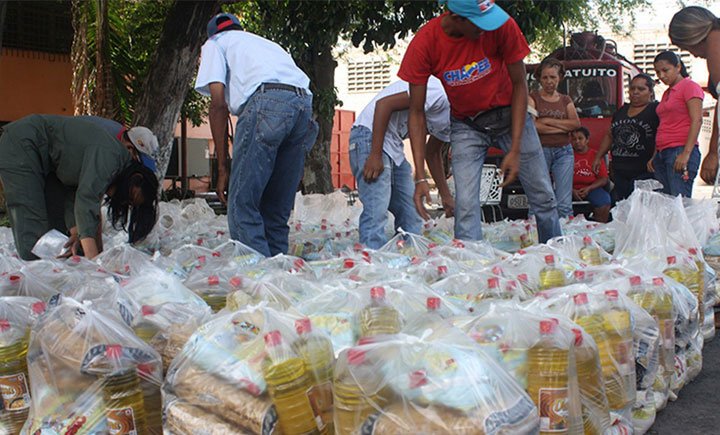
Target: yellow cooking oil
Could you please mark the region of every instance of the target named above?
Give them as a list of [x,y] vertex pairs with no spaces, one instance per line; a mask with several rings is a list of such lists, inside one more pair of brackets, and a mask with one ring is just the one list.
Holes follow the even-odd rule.
[[371,288],[371,304],[363,309],[360,313],[360,327],[361,337],[369,337],[384,334],[394,334],[399,332],[401,328],[401,324],[398,311],[387,304],[385,299],[386,295],[384,287],[377,286]]
[[582,261],[589,265],[594,266],[602,265],[602,261],[600,251],[597,247],[592,244],[592,239],[586,235],[583,239],[583,245],[579,251],[579,255]]
[[545,260],[546,266],[542,268],[539,274],[540,282],[540,289],[545,290],[556,287],[561,287],[565,285],[565,278],[564,271],[555,265],[555,259],[553,255],[546,255]]
[[305,364],[313,385],[307,393],[314,414],[321,423],[321,432],[326,433],[333,433],[333,394],[332,389],[334,361],[334,355],[331,341],[326,336],[319,334],[313,334],[312,325],[310,318],[296,320],[295,325],[299,338],[294,345]]
[[23,339],[12,344],[0,347],[0,393],[2,397],[2,408],[0,412],[0,425],[11,434],[18,434],[27,419],[31,402],[28,376],[27,359],[28,342]]
[[116,370],[103,376],[103,395],[108,433],[115,435],[121,435],[146,434],[145,405],[143,391],[141,387],[137,369],[132,367]]
[[386,401],[378,390],[377,380],[378,376],[371,364],[365,364],[365,353],[362,349],[350,348],[339,358],[347,358],[347,370],[335,376],[333,387],[334,403],[334,416],[335,434],[351,434],[358,433],[361,426],[369,416],[375,413],[377,409],[383,407]]

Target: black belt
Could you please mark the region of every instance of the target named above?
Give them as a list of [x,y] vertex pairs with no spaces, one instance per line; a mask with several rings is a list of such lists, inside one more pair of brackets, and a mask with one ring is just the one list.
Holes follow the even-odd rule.
[[307,91],[305,89],[285,84],[279,83],[262,83],[260,86],[260,92],[264,92],[266,90],[285,90],[289,91],[294,92],[298,95],[303,96],[307,95]]

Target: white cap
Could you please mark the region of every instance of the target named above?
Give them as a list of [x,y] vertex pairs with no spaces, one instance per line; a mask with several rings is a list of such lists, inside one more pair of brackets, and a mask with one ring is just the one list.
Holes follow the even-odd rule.
[[151,130],[145,127],[139,126],[129,129],[127,132],[128,137],[137,150],[146,155],[152,157],[156,155],[159,149],[158,140]]

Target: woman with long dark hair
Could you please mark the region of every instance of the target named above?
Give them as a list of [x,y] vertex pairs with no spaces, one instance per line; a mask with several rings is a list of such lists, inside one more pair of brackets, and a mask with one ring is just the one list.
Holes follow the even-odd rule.
[[656,136],[656,154],[648,165],[648,171],[655,173],[655,178],[663,184],[663,192],[675,196],[691,197],[693,184],[700,165],[700,154],[697,141],[702,121],[702,102],[704,95],[701,87],[690,79],[684,64],[675,52],[665,51],[658,54],[654,60],[654,68],[659,79],[668,86],[656,110],[660,122]]
[[658,104],[655,100],[654,89],[654,81],[649,75],[642,73],[637,75],[632,79],[629,91],[630,103],[624,105],[613,114],[612,121],[608,130],[600,145],[592,166],[593,172],[598,173],[604,156],[609,151],[612,158],[610,165],[610,174],[614,184],[613,195],[615,202],[626,198],[634,191],[634,181],[653,178],[653,174],[648,171],[647,165],[654,155],[655,149],[655,139],[659,121],[656,111]]
[[[688,51],[697,57],[706,59],[709,76],[708,83],[708,90],[717,101],[720,90],[720,19],[707,9],[696,6],[691,6],[683,9],[674,15],[669,27],[669,36],[672,42],[680,48]],[[720,100],[716,105],[710,142],[709,151],[702,163],[700,174],[702,179],[706,182],[712,184],[715,179],[718,167],[718,144],[719,140],[718,129],[720,122]]]
[[7,206],[17,250],[21,258],[28,260],[37,258],[30,252],[38,239],[49,230],[54,228],[70,235],[65,256],[78,254],[81,248],[87,258],[93,258],[103,249],[100,218],[101,203],[106,197],[111,221],[116,228],[123,228],[128,232],[131,243],[141,240],[150,232],[156,220],[158,181],[154,173],[132,157],[126,146],[111,136],[101,127],[90,121],[71,117],[51,115],[31,115],[2,127],[4,131],[0,139],[0,178],[4,187]]

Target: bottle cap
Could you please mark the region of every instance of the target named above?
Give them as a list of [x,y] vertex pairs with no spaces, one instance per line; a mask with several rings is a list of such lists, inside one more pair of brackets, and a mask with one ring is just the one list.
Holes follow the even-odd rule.
[[618,291],[619,290],[613,289],[609,290],[607,290],[605,291],[605,295],[611,300],[617,300],[619,296]]
[[499,288],[499,278],[495,277],[488,279],[488,286],[490,289],[494,289]]
[[587,293],[581,293],[574,295],[573,299],[576,305],[583,305],[587,303],[588,301]]
[[446,265],[439,265],[437,269],[438,274],[443,275],[443,274],[447,274],[448,270]]
[[305,265],[305,263],[303,259],[299,258],[294,261],[294,266],[297,268],[303,268]]
[[301,335],[304,334],[308,333],[312,331],[312,326],[311,321],[309,317],[299,319],[295,321],[295,326],[297,333]]
[[548,320],[544,321],[540,321],[540,333],[543,335],[547,335],[552,334],[555,332],[556,326],[557,326],[555,322]]
[[9,320],[6,318],[2,319],[0,319],[0,332],[3,332],[9,329],[10,327]]
[[697,255],[697,249],[693,248],[689,248],[688,251],[691,255]]
[[585,278],[585,271],[581,270],[576,270],[575,272],[574,270],[574,275],[575,279],[581,280]]
[[378,298],[385,298],[386,293],[384,287],[381,286],[371,287],[371,296],[373,299]]
[[546,265],[547,264],[554,264],[555,260],[553,255],[547,255],[544,257]]
[[676,257],[674,256],[668,256],[667,259],[667,263],[670,264],[675,264],[676,262]]
[[498,275],[502,275],[503,273],[503,269],[499,266],[494,266],[491,271],[492,271],[493,274]]
[[141,310],[143,316],[147,316],[155,314],[155,310],[154,306],[150,305],[143,305],[141,309]]
[[582,331],[580,329],[575,328],[571,329],[575,336],[575,343],[574,341],[575,346],[579,346],[582,345],[583,341]]
[[518,281],[521,283],[526,283],[528,282],[528,278],[527,274],[523,273],[517,276]]
[[218,285],[219,283],[219,277],[216,275],[212,275],[207,278],[207,284],[210,286]]
[[122,355],[122,346],[120,345],[109,345],[107,346],[106,347],[106,358],[111,360],[115,360],[119,359]]
[[586,236],[584,237],[583,238],[583,242],[586,244],[591,244],[592,242],[592,241],[591,237],[587,236]]
[[363,364],[365,360],[365,353],[362,349],[352,348],[348,350],[347,357],[348,363],[352,365],[356,365]]
[[243,282],[242,278],[235,276],[237,277],[233,277],[229,282],[230,286],[235,289],[237,290],[242,288]]
[[636,286],[641,285],[642,280],[640,276],[633,276],[629,278],[631,286]]
[[431,310],[436,310],[440,308],[440,304],[441,304],[440,298],[436,297],[428,297],[427,300],[427,308]]
[[267,346],[272,347],[279,345],[282,343],[282,337],[280,331],[276,330],[265,334],[264,338]]
[[33,304],[32,305],[32,312],[35,314],[42,314],[46,309],[46,304],[43,302],[37,302]]
[[418,388],[428,383],[428,379],[424,370],[419,370],[409,373],[409,386],[411,389]]
[[652,281],[654,286],[663,286],[664,284],[664,279],[661,277],[654,277]]
[[348,258],[349,259],[345,259],[343,264],[344,266],[344,268],[349,269],[354,267],[355,265],[354,261],[353,260]]

